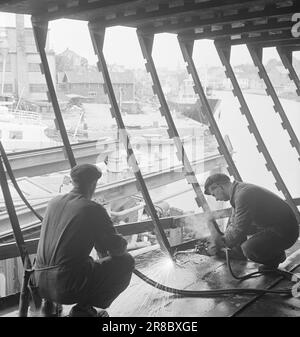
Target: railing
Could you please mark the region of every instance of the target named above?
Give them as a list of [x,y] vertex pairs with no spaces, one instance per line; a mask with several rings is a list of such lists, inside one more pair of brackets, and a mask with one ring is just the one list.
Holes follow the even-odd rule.
[[[138,192],[135,178],[126,178],[128,179],[97,186],[95,193],[95,198],[101,197],[108,202],[132,196]],[[182,165],[175,165],[175,166],[164,169],[158,172],[148,173],[144,175],[145,181],[149,189],[160,187],[177,181],[183,179],[182,168],[181,170]],[[225,163],[223,156],[217,155],[211,155],[202,160],[198,160],[191,163],[196,174],[202,173],[224,167]],[[35,216],[25,207],[17,209],[19,220],[21,224],[35,222]],[[0,224],[2,231],[10,229],[10,223],[7,214],[0,214]],[[44,214],[47,202],[41,202],[34,205],[35,209],[42,215]]]
[[[160,219],[162,225],[164,229],[173,229],[184,226],[187,219],[200,223],[206,220],[205,214],[201,212],[202,213],[188,214],[189,215],[184,214],[179,216],[163,218]],[[150,232],[154,230],[154,226],[151,220],[145,220],[147,221],[133,222],[115,226],[116,230],[121,234],[125,236],[147,232]],[[0,261],[20,256],[15,242],[8,243],[0,244]],[[29,253],[32,254],[36,253],[36,251],[39,239],[37,238],[25,240],[26,248]],[[214,211],[212,214],[214,215],[216,219],[221,219],[228,218],[231,213],[231,209],[229,208],[227,209]],[[23,231],[25,237],[27,233],[32,233],[34,229],[35,234],[39,234],[40,227],[40,223],[36,222],[24,230]],[[172,247],[173,249],[180,248],[180,244]]]
[[20,109],[12,111],[13,116],[17,119],[23,122],[33,123],[36,124],[41,124],[42,121],[41,116],[38,112],[23,110],[18,110]]
[[[5,271],[8,270],[5,266],[10,265],[7,278],[10,282],[14,282],[14,286],[6,290],[10,293],[18,291],[18,279],[20,274],[19,270],[23,269],[18,261],[19,252],[15,243],[9,220],[6,214],[2,213],[0,217],[0,223],[2,231],[0,238],[0,260]],[[41,224],[26,207],[21,207],[17,209],[19,219],[27,250],[29,254],[36,254]],[[138,191],[134,177],[103,185],[99,185],[95,194],[95,198],[99,197],[104,198],[108,202],[136,195]],[[183,175],[180,169],[182,165],[176,165],[157,172],[145,174],[145,180],[149,189],[151,189],[169,184],[177,181],[183,179]],[[128,223],[116,226],[118,232],[125,236],[143,233],[152,232],[154,228],[152,221],[145,221]],[[224,158],[219,155],[212,155],[204,159],[196,161],[192,163],[196,173],[202,173],[217,169],[221,169],[224,165]],[[161,218],[161,223],[164,229],[169,231],[175,228],[182,227],[187,219],[194,218],[194,221],[200,221],[204,214],[190,215],[191,214],[178,217]],[[34,205],[34,207],[39,213],[43,215],[48,201],[44,201]],[[177,250],[177,245],[171,248]],[[21,157],[26,153],[17,155]],[[44,151],[38,151],[38,153],[44,153]],[[86,145],[77,145],[81,147]]]

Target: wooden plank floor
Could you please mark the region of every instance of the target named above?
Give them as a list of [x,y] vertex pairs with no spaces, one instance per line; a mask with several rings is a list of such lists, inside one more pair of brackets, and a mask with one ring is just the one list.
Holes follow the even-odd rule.
[[[233,295],[214,298],[190,298],[180,297],[157,289],[147,284],[134,274],[129,286],[113,303],[107,311],[111,317],[213,317],[246,316],[267,316],[272,317],[291,316],[300,316],[300,298],[289,298],[276,295],[264,295],[249,306],[246,305],[250,300],[255,299],[255,295]],[[224,260],[197,254],[190,252],[178,255],[176,266],[158,249],[134,257],[136,261],[136,269],[142,272],[155,281],[170,287],[188,290],[198,290],[226,288],[266,288],[276,280],[279,276],[262,276],[241,282],[233,279],[228,270]],[[280,267],[288,270],[293,266],[300,263],[300,240],[287,252],[289,257]],[[239,275],[255,271],[258,265],[252,262],[232,260],[232,266],[235,272]],[[282,281],[273,289],[290,287],[292,282]],[[1,316],[18,316],[16,310]],[[64,315],[67,315],[72,306],[64,306]],[[300,267],[295,271],[300,273]]]
[[[113,303],[108,312],[113,317],[202,317],[231,316],[255,296],[251,295],[243,296],[239,295],[214,298],[189,298],[179,297],[159,290],[147,284],[134,274],[130,286]],[[192,253],[179,256],[179,264],[175,267],[171,266],[161,252],[152,253],[146,254],[136,258],[136,268],[154,280],[168,286],[188,290],[197,290],[225,288],[266,288],[279,277],[269,275],[251,279],[241,282],[233,279],[228,270],[224,260]],[[244,274],[257,270],[257,263],[234,260],[232,265],[237,274]],[[293,265],[300,263],[300,240],[287,253],[292,257],[280,266],[289,269]],[[287,302],[277,295],[266,295],[259,301],[266,306],[272,306],[276,303],[294,303],[300,300],[294,298]],[[248,316],[265,315],[257,311],[261,308],[257,306],[256,310],[249,311]],[[293,315],[300,315],[300,308],[294,305],[298,310],[293,310]],[[268,309],[267,314],[271,315],[272,311]],[[292,285],[285,282],[284,286]],[[280,285],[282,288],[283,281]]]

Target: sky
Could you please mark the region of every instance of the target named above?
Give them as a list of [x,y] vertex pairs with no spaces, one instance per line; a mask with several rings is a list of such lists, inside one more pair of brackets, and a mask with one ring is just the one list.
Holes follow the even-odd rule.
[[[90,64],[96,64],[96,59],[88,31],[87,22],[72,20],[62,19],[49,22],[50,31],[49,36],[50,47],[58,54],[68,48],[72,50],[81,56],[87,58]],[[136,34],[135,29],[124,27],[113,27],[108,29],[107,28],[104,46],[104,53],[108,64],[116,64],[125,66],[127,68],[144,68],[144,62]],[[154,41],[153,56],[156,66],[175,70],[175,69],[184,67],[183,58],[175,34],[157,34]],[[207,40],[203,40],[195,42],[194,53],[194,60],[197,67],[204,66],[221,66],[219,58],[212,42]],[[252,63],[248,52],[245,46],[233,46],[231,63],[237,65],[244,63]],[[0,27],[15,25],[15,14],[0,13]],[[267,48],[264,53],[264,58],[265,62],[272,58],[280,59],[273,48]],[[30,16],[25,16],[25,27],[31,27]]]

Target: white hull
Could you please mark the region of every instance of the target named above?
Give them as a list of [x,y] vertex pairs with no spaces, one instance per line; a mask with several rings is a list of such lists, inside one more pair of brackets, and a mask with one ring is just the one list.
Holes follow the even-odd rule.
[[10,113],[2,109],[0,116],[0,139],[4,147],[7,152],[13,152],[30,150],[56,146],[62,145],[46,136],[45,131],[47,127],[41,123],[41,119],[35,117],[33,112],[26,112]]

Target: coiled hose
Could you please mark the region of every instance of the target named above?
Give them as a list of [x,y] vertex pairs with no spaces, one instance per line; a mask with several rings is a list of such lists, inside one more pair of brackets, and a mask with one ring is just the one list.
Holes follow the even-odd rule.
[[[136,269],[132,272],[148,284],[156,288],[166,292],[175,294],[179,296],[190,297],[216,297],[225,295],[229,295],[238,294],[238,295],[265,294],[292,295],[291,289],[270,290],[262,289],[251,288],[225,289],[203,290],[182,290],[166,286],[154,281]],[[11,167],[4,149],[0,140],[0,152],[7,170],[9,176],[14,187],[23,201],[24,201],[28,208],[35,214],[38,219],[42,221],[43,217],[32,207],[22,192],[15,178]],[[256,272],[246,275],[242,277],[237,277],[233,272],[231,268],[228,252],[226,251],[227,264],[230,271],[233,277],[242,280],[253,276],[259,273],[262,274],[261,272]],[[217,229],[221,234],[221,232],[217,225]]]

